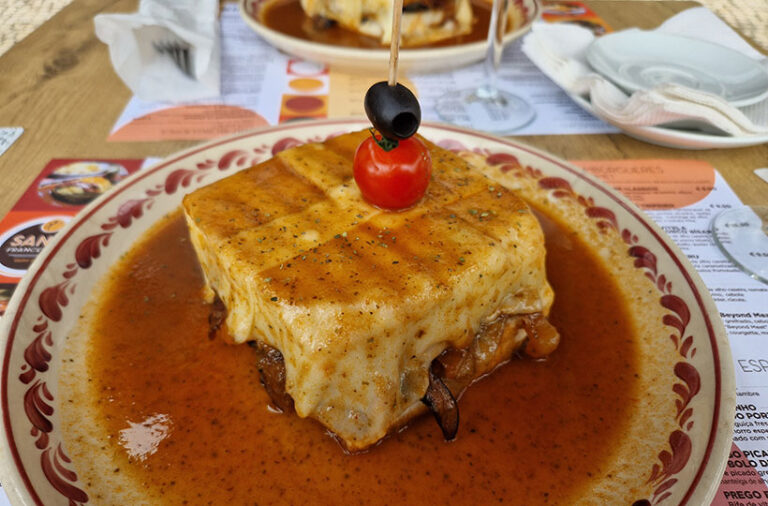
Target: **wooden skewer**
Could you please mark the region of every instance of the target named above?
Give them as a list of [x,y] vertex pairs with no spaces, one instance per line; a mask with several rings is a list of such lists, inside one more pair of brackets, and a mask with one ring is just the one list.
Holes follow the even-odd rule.
[[388,82],[389,86],[395,86],[397,83],[397,72],[399,53],[401,26],[401,20],[403,8],[403,0],[394,0],[392,24],[392,30],[390,51],[389,72],[389,78]]

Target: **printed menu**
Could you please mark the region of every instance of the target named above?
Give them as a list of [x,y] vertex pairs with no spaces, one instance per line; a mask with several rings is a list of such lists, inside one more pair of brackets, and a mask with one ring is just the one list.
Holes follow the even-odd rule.
[[[330,66],[293,57],[279,51],[260,38],[243,20],[235,3],[226,3],[221,11],[221,97],[192,103],[176,104],[143,101],[135,97],[130,100],[112,128],[108,141],[144,141],[178,139],[202,140],[261,126],[278,124],[298,119],[346,117],[364,114],[361,100],[349,101],[348,97],[363,97],[369,85],[386,78],[386,68],[380,74],[363,77],[345,72]],[[532,122],[516,131],[516,135],[611,133],[619,131],[578,106],[521,52],[519,39],[504,51],[498,78],[500,87],[521,97],[537,111]],[[457,69],[427,74],[409,73],[399,77],[419,96],[422,107],[422,118],[426,121],[441,121],[435,109],[436,100],[449,89],[473,88],[486,79],[482,62]],[[602,19],[580,2],[547,2],[544,13],[548,22],[578,22],[600,34],[610,30]]]
[[48,163],[12,209],[0,222],[0,316],[4,312],[16,286],[37,256],[59,230],[86,205],[117,184],[127,176],[143,167],[147,162],[142,159],[54,159]]
[[[729,336],[734,362],[737,391],[737,405],[733,446],[718,492],[712,504],[716,506],[768,506],[768,357],[768,346],[764,341],[768,334],[768,286],[749,277],[728,261],[715,244],[708,228],[716,213],[742,204],[720,174],[709,163],[692,160],[603,160],[573,162],[617,188],[647,212],[669,235],[689,258],[712,294]],[[0,313],[4,309],[18,281],[43,247],[82,207],[125,177],[155,160],[56,159],[50,161],[7,216],[0,223]],[[5,498],[0,489],[0,506]]]
[[730,456],[720,487],[712,504],[716,506],[768,506],[768,392],[768,345],[764,342],[768,334],[768,286],[743,273],[720,252],[710,232],[710,224],[718,213],[742,204],[722,176],[706,162],[687,160],[623,160],[619,161],[578,161],[574,162],[614,186],[646,211],[676,243],[688,257],[710,291],[719,311],[729,337],[734,363],[737,391],[734,439]]

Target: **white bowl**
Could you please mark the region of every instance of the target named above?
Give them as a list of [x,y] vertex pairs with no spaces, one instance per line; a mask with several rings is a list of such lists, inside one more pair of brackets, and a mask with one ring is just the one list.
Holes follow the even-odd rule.
[[[357,73],[373,71],[382,72],[388,67],[390,49],[377,49],[355,48],[323,44],[295,38],[261,24],[259,10],[266,2],[258,0],[239,0],[239,6],[241,15],[247,24],[266,41],[282,51],[299,57],[332,65],[338,69]],[[398,65],[400,70],[424,73],[457,68],[481,60],[485,57],[487,44],[483,41],[451,46],[417,49],[400,49]],[[503,37],[505,45],[527,33],[533,23],[541,14],[540,0],[522,0],[519,6],[525,17],[521,26],[514,27]],[[516,1],[514,7],[519,8]]]

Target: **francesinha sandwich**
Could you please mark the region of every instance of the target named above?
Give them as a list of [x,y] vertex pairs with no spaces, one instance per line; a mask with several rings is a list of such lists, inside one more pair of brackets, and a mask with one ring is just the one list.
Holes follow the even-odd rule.
[[[429,44],[448,38],[469,33],[472,29],[473,15],[470,0],[403,0],[401,42],[404,47]],[[322,23],[336,23],[353,32],[380,40],[382,44],[390,44],[392,34],[393,2],[389,0],[301,0],[302,8],[309,17]]]
[[554,295],[546,278],[543,233],[533,213],[520,198],[466,163],[462,158],[422,139],[432,161],[432,178],[421,201],[400,212],[384,211],[363,200],[351,170],[356,149],[370,134],[364,131],[284,150],[269,160],[186,195],[183,204],[191,238],[205,276],[208,297],[219,304],[229,338],[237,343],[253,343],[264,384],[276,406],[322,422],[351,452],[371,446],[415,416],[431,408],[448,439],[454,436],[458,419],[457,398],[466,387],[520,350],[539,358],[555,349],[559,335],[546,320]]

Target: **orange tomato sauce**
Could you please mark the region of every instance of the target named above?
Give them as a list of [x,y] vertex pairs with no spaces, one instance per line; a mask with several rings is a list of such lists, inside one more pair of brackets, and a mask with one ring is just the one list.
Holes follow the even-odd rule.
[[[108,429],[117,459],[114,472],[129,473],[154,503],[181,504],[493,504],[565,504],[585,491],[590,477],[605,474],[613,441],[620,439],[629,415],[635,371],[633,334],[617,286],[575,234],[545,219],[548,276],[557,296],[550,319],[563,335],[559,349],[545,361],[516,358],[470,388],[460,400],[460,428],[455,442],[445,442],[431,415],[419,418],[366,453],[349,455],[315,421],[269,411],[269,399],[259,382],[254,352],[249,346],[226,344],[224,338],[208,339],[208,306],[202,302],[202,277],[181,216],[176,214],[154,230],[149,238],[127,255],[101,302],[92,330],[92,348],[88,361],[92,379],[105,402],[98,402],[98,415]],[[132,458],[120,443],[120,432],[130,425],[163,414],[170,428],[153,453]]]

